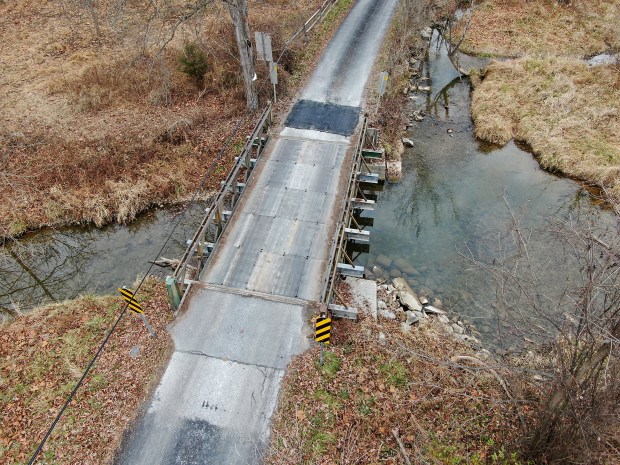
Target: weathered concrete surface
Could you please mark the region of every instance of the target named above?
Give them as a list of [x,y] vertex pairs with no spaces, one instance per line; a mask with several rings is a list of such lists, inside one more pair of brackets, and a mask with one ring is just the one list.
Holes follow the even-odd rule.
[[350,107],[325,106],[321,121],[313,122],[312,111],[318,105],[309,104],[297,114],[300,128],[284,128],[280,137],[270,142],[223,237],[216,247],[208,269],[187,300],[184,316],[172,328],[176,351],[147,410],[127,436],[116,463],[129,465],[178,464],[259,464],[261,460],[284,369],[291,357],[308,347],[310,339],[306,301],[319,299],[330,246],[350,161],[347,157],[351,115],[357,114],[369,73],[397,2],[393,0],[358,0],[327,49],[304,94],[306,100],[331,103]]
[[346,282],[349,286],[351,294],[351,306],[357,308],[360,313],[367,313],[373,316],[375,320],[377,317],[377,285],[376,281],[363,279],[361,278],[347,277]]
[[276,404],[279,386],[287,363],[292,355],[300,353],[309,347],[311,339],[307,338],[310,332],[306,322],[309,317],[304,303],[299,301],[274,301],[255,295],[241,295],[198,286],[191,297],[189,311],[175,323],[172,332],[176,347],[173,356],[150,405],[132,433],[117,462],[125,464],[215,464],[260,463],[269,429],[268,424]]
[[[230,287],[311,300],[319,300],[323,274],[327,266],[329,248],[335,225],[334,217],[340,204],[338,195],[345,187],[347,181],[344,175],[345,154],[348,144],[286,137],[280,137],[259,163],[257,179],[248,188],[217,248],[208,268],[201,281]],[[306,136],[312,136],[314,131],[306,131]]]

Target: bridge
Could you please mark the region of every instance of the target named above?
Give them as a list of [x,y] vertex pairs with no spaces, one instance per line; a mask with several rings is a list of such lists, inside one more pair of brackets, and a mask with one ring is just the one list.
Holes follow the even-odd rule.
[[[372,208],[372,202],[365,197],[360,182],[377,183],[377,175],[368,168],[361,153],[364,146],[372,144],[375,133],[368,131],[361,115],[362,96],[374,61],[396,5],[396,0],[358,0],[327,48],[300,99],[291,110],[283,126],[276,131],[271,127],[271,107],[265,109],[244,149],[190,244],[176,275],[170,278],[171,300],[183,307],[171,330],[175,345],[173,356],[146,411],[126,437],[116,464],[217,464],[260,463],[269,435],[269,422],[277,403],[279,389],[288,361],[310,346],[312,329],[309,322],[319,302],[331,302],[332,284],[337,273],[360,275],[362,270],[354,265],[342,246],[347,239],[367,240],[367,233],[351,221],[350,208]],[[348,308],[333,306],[346,317]]]

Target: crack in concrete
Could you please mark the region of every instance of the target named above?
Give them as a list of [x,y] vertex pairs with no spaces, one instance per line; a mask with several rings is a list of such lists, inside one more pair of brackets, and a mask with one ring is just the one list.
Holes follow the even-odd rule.
[[261,370],[261,368],[274,370],[284,372],[285,370],[281,368],[264,365],[253,363],[245,362],[237,360],[218,357],[207,354],[201,351],[195,350],[183,351],[185,350],[176,350],[175,352],[183,354],[195,355],[226,362],[231,362],[242,365],[247,366],[255,367],[266,377],[266,373]]

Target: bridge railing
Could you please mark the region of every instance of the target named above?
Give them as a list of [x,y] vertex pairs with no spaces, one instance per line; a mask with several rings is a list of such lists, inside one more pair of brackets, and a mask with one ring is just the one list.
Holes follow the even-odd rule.
[[294,41],[299,37],[303,35],[304,44],[308,40],[307,35],[315,26],[323,20],[332,7],[339,0],[325,0],[321,7],[306,20],[300,29],[297,30],[288,40],[285,44],[279,57],[276,63],[278,63],[290,45]]
[[329,307],[334,300],[335,289],[340,273],[338,269],[338,264],[344,261],[354,267],[353,260],[348,255],[346,251],[347,235],[347,230],[355,220],[352,214],[351,203],[359,191],[358,177],[362,170],[370,174],[370,169],[362,157],[362,150],[367,140],[367,116],[364,116],[362,127],[354,154],[351,169],[349,175],[349,181],[347,191],[342,201],[340,218],[337,224],[336,231],[332,244],[330,252],[330,259],[324,280],[321,297],[321,302],[325,304]]
[[255,165],[260,157],[267,142],[267,133],[272,121],[272,106],[271,101],[263,111],[260,117],[239,156],[235,158],[235,162],[225,181],[221,182],[221,188],[209,208],[206,209],[206,214],[192,240],[188,241],[188,245],[173,275],[167,279],[168,289],[172,306],[177,310],[192,281],[199,278],[200,274],[205,268],[217,241],[221,237],[244,190]]

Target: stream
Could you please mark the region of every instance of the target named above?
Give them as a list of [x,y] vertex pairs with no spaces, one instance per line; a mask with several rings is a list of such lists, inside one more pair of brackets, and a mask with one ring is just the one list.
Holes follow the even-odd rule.
[[[506,234],[512,222],[512,212],[528,235],[530,247],[538,252],[536,265],[546,277],[549,294],[560,295],[578,277],[579,271],[573,256],[546,232],[554,221],[595,219],[598,224],[616,225],[617,217],[600,207],[582,186],[574,181],[553,175],[541,169],[531,154],[512,141],[500,149],[479,141],[474,136],[470,108],[471,85],[468,79],[459,76],[434,34],[428,62],[424,64],[422,84],[431,86],[431,91],[415,93],[409,111],[422,110],[427,114],[422,122],[414,122],[407,136],[415,145],[402,156],[403,179],[397,183],[386,183],[378,198],[371,235],[370,253],[361,256],[357,261],[386,279],[404,275],[417,293],[432,298],[439,298],[447,309],[474,324],[485,340],[500,350],[518,348],[526,332],[496,310],[494,286],[487,273],[464,258],[468,256],[487,261],[504,251]],[[486,65],[483,61],[465,56],[460,62],[466,67]]]
[[[470,83],[455,70],[435,33],[427,60],[424,64],[420,85],[431,85],[431,91],[412,95],[409,111],[422,110],[427,114],[423,121],[414,123],[407,135],[415,144],[403,155],[403,179],[397,183],[386,183],[378,199],[371,236],[370,253],[361,255],[356,261],[385,279],[403,275],[417,292],[432,299],[439,298],[447,309],[474,324],[487,342],[502,348],[518,346],[523,339],[523,331],[496,309],[494,289],[488,275],[463,257],[489,259],[508,230],[513,214],[529,237],[532,248],[540,252],[540,269],[545,270],[551,290],[561,294],[580,272],[570,252],[556,243],[545,233],[552,220],[594,218],[600,224],[617,224],[617,218],[599,205],[580,183],[542,171],[528,150],[512,142],[501,148],[475,140],[470,112]],[[130,286],[150,268],[149,261],[161,256],[175,258],[181,255],[203,217],[205,204],[199,202],[189,206],[184,216],[179,207],[150,210],[128,226],[112,225],[102,228],[80,228],[46,229],[29,235],[0,249],[0,306],[24,311],[42,303],[70,299],[84,293],[113,294],[120,285]],[[483,60],[462,56],[461,65],[466,68],[486,66]],[[151,272],[160,276],[168,275],[170,270],[156,267]],[[163,252],[157,254],[177,223],[177,227]]]
[[[171,237],[160,256],[168,258],[178,258],[186,248],[186,240],[191,239],[204,215],[204,205],[202,201],[188,205],[187,212],[183,214],[184,207],[173,207],[151,210],[140,215],[137,220],[128,225],[113,224],[103,228],[75,227],[56,229],[49,228],[29,234],[17,241],[0,248],[0,306],[25,311],[40,304],[74,298],[81,294],[110,294],[123,285],[131,287],[138,277],[144,276],[150,266],[149,261],[158,259],[158,253],[169,236]],[[162,277],[170,273],[170,269],[154,267],[151,273]]]

